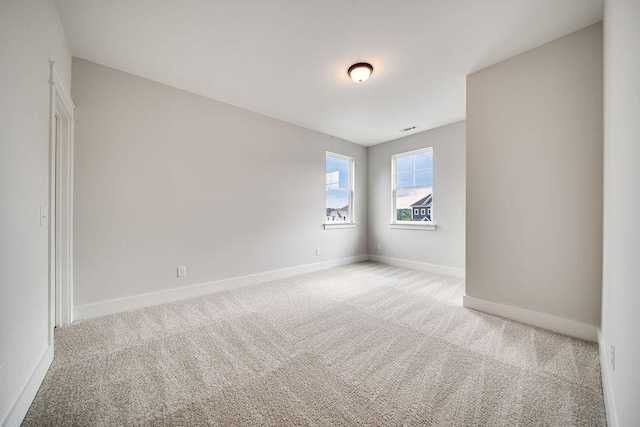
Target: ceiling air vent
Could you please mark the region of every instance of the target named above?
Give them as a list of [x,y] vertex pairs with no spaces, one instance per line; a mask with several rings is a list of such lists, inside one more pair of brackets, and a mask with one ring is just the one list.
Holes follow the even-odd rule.
[[401,133],[407,132],[412,130],[416,129],[416,126],[413,126],[400,130]]

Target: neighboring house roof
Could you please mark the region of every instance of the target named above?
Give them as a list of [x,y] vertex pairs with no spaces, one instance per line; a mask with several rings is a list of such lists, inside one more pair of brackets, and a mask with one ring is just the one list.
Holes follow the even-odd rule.
[[342,218],[346,218],[348,215],[348,211],[345,206],[345,208],[343,209],[335,209],[331,211],[328,215],[328,217],[334,218],[338,217]]
[[349,209],[349,205],[347,205],[341,208],[327,208],[327,211],[330,212],[347,211],[348,213]]
[[430,194],[411,205],[411,207],[428,207],[432,205],[432,194]]

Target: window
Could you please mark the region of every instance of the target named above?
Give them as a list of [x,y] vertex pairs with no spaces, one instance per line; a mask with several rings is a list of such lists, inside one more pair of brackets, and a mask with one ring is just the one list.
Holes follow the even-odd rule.
[[354,224],[353,209],[354,167],[354,158],[327,152],[326,155],[326,209],[325,228],[331,228],[326,226],[333,224],[339,225]]
[[[399,154],[392,156],[392,218],[391,225],[408,225],[412,227],[395,227],[399,228],[415,228],[434,229],[432,221],[433,185],[433,147]],[[430,226],[432,228],[424,228]]]

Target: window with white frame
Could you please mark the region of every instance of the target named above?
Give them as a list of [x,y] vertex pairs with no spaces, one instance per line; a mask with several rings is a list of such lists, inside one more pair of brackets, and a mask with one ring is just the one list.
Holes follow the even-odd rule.
[[433,196],[433,147],[392,155],[392,224],[433,224],[432,214]]
[[353,158],[333,153],[327,152],[326,157],[326,223],[353,223],[353,207],[354,169],[355,167]]

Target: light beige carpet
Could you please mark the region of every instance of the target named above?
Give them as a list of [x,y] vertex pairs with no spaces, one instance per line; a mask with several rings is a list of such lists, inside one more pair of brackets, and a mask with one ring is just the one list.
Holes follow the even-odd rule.
[[25,420],[23,425],[115,425],[323,425],[539,426],[596,426],[605,424],[597,345],[466,309],[460,305],[465,285],[458,279],[372,263],[361,263],[218,294],[80,322],[56,331],[56,358]]

